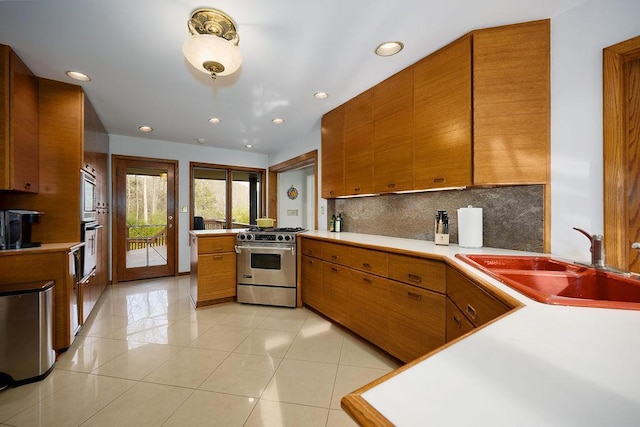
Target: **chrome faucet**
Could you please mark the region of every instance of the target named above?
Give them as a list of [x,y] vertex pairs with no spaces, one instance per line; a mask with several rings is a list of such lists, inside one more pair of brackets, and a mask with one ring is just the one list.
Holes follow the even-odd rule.
[[606,269],[605,261],[605,257],[603,235],[598,234],[592,235],[585,231],[579,228],[573,227],[573,229],[581,233],[587,237],[590,241],[591,245],[590,252],[591,250],[591,266],[597,268]]

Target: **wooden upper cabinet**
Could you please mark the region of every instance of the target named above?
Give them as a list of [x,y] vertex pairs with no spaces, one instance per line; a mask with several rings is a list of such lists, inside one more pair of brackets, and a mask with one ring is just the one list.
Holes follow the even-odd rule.
[[344,194],[344,106],[340,106],[324,115],[322,119],[321,131],[322,137],[321,159],[322,163],[322,188],[321,193],[323,198],[334,198]]
[[548,179],[549,169],[550,127],[550,20],[544,20],[473,31],[473,63],[474,103],[473,107],[474,135],[474,185],[496,184],[545,183]]
[[373,117],[372,113],[373,105],[373,90],[369,89],[351,100],[344,104],[344,151],[345,155],[344,164],[344,185],[345,193],[350,195],[367,194],[373,192]]
[[465,36],[444,47],[415,64],[414,71],[414,188],[419,189],[466,186],[472,184],[472,100],[471,57],[472,41],[470,36]]
[[9,47],[5,45],[0,45],[0,190],[12,190],[24,192],[37,193],[39,189],[39,140],[38,79]]
[[409,67],[375,86],[373,90],[373,120],[374,124],[373,139],[374,161],[374,192],[378,193],[409,190],[413,189],[413,149],[414,117],[413,106],[414,74],[413,67]]

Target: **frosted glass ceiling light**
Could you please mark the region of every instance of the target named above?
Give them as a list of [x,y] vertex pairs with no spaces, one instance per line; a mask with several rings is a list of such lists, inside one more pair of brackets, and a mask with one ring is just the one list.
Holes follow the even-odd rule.
[[200,71],[211,75],[212,79],[216,79],[216,77],[230,75],[239,69],[242,61],[242,56],[238,46],[239,42],[239,36],[232,18],[217,9],[196,9],[187,23],[190,36],[184,43],[182,48],[184,56],[193,67]]

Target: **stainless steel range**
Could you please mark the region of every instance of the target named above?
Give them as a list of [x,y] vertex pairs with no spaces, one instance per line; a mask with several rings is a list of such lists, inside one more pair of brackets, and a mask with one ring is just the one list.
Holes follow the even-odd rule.
[[297,276],[296,271],[296,234],[306,230],[299,228],[272,228],[268,229],[252,228],[238,233],[236,246],[237,260],[237,302],[290,307],[295,307],[297,302],[296,281]]

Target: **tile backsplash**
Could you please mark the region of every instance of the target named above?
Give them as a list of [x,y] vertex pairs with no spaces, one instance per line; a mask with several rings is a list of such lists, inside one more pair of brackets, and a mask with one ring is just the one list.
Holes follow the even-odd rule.
[[483,208],[483,246],[537,252],[543,252],[544,224],[544,185],[525,185],[521,186],[465,189],[403,194],[395,194],[355,198],[329,200],[328,205],[329,218],[334,214],[342,213],[344,220],[344,231],[434,241],[434,220],[438,210],[443,209],[448,212],[450,223],[450,243],[458,244],[457,209],[470,205]]

